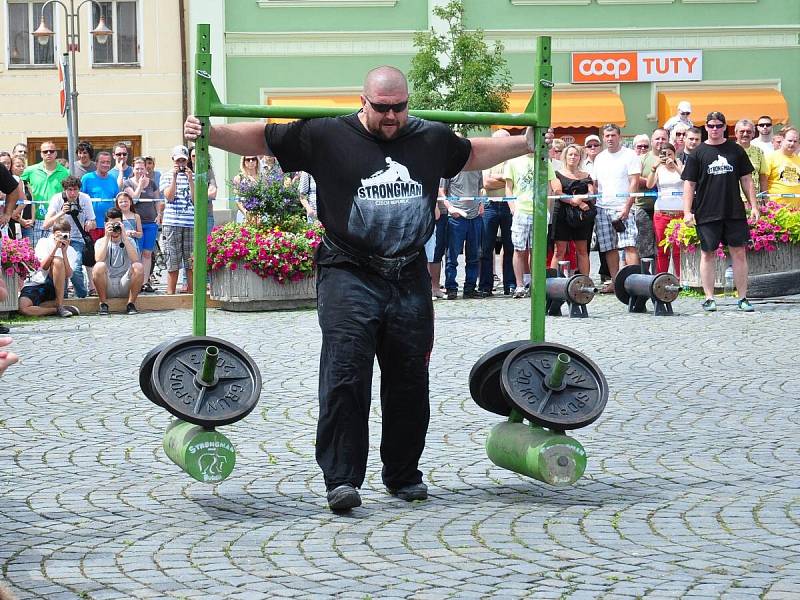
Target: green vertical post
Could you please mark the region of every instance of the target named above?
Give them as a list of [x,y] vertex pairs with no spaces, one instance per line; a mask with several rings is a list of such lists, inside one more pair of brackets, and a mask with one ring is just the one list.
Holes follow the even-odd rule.
[[531,329],[530,338],[532,342],[542,342],[545,338],[546,281],[547,227],[548,151],[544,136],[551,124],[552,88],[551,41],[550,36],[541,36],[537,38],[536,63],[534,74],[534,95],[525,111],[536,114],[537,123],[534,128],[535,182],[531,276]]
[[219,348],[215,346],[208,346],[206,349],[200,374],[200,379],[205,383],[210,385],[214,383],[216,367],[219,354]]
[[208,152],[210,124],[210,111],[212,95],[210,40],[210,24],[198,24],[197,29],[197,47],[196,58],[194,115],[203,123],[203,133],[195,142],[196,159],[195,167],[194,225],[193,314],[193,335],[200,336],[206,335],[206,298],[207,250],[208,174],[209,156]]

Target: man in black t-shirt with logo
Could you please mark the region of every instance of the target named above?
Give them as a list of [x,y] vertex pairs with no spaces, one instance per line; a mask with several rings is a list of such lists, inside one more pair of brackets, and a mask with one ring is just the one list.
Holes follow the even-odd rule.
[[[376,355],[381,369],[382,438],[381,443],[382,479],[389,493],[407,501],[427,499],[427,488],[418,469],[429,421],[428,363],[433,340],[433,311],[424,245],[434,229],[434,211],[440,178],[450,178],[463,170],[480,170],[531,151],[533,135],[466,140],[458,137],[444,125],[408,117],[408,89],[404,74],[393,67],[379,67],[367,73],[359,112],[341,117],[302,120],[287,124],[241,123],[211,126],[210,145],[243,155],[274,155],[284,170],[310,172],[317,184],[317,214],[326,231],[316,257],[318,312],[322,336],[319,383],[319,412],[315,455],[324,475],[329,507],[338,512],[361,505],[358,489],[364,481],[369,443],[368,424],[373,363]],[[199,119],[189,116],[183,129],[187,139],[195,139],[202,131]]]
[[740,187],[751,205],[751,213],[756,219],[760,214],[754,191],[752,176],[753,167],[744,149],[733,141],[725,139],[726,120],[722,113],[713,110],[706,118],[707,140],[696,148],[688,157],[682,175],[684,182],[683,196],[685,221],[688,226],[696,225],[701,247],[700,275],[706,298],[702,305],[703,309],[710,312],[716,310],[714,291],[716,263],[716,251],[720,243],[727,245],[731,256],[734,278],[739,297],[738,310],[751,313],[754,309],[747,298],[747,269],[746,246],[750,238],[745,207],[740,196]]

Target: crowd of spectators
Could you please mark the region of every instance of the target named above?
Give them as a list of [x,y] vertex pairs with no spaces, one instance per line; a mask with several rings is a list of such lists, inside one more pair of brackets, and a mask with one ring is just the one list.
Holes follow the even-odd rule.
[[[23,314],[72,316],[78,310],[63,302],[71,294],[79,298],[97,294],[100,300],[100,314],[108,314],[107,297],[128,297],[126,312],[136,314],[136,299],[140,293],[155,293],[154,256],[158,247],[164,256],[167,295],[192,289],[195,149],[180,145],[171,151],[172,166],[160,172],[151,156],[132,157],[128,144],[119,141],[111,151],[96,152],[89,142],[78,143],[73,176],[56,154],[56,145],[46,140],[39,148],[41,161],[26,165],[27,148],[23,143],[0,153],[0,162],[20,184],[21,198],[4,235],[29,239],[43,267],[29,277],[21,291],[20,310]],[[657,271],[681,273],[677,247],[670,253],[661,246],[668,222],[683,215],[681,175],[688,158],[700,145],[704,130],[693,125],[689,102],[680,102],[678,114],[650,133],[633,136],[631,147],[624,146],[619,127],[611,123],[579,144],[557,138],[550,140],[548,221],[549,268],[569,260],[574,271],[589,274],[589,249],[599,250],[604,293],[613,291],[613,278],[622,261],[636,265],[642,257],[655,258]],[[529,295],[531,236],[533,217],[533,155],[526,155],[482,172],[463,172],[441,183],[436,211],[436,228],[426,247],[434,299],[458,297],[458,260],[464,255],[466,277],[459,287],[464,298],[483,298],[499,293],[517,298]],[[732,127],[735,140],[752,162],[754,193],[784,195],[779,201],[800,206],[800,187],[800,165],[798,131],[788,126],[774,134],[772,119],[764,114],[755,120],[741,119]],[[243,156],[232,186],[280,167],[271,156]],[[308,173],[297,173],[299,199],[310,223],[316,219],[316,183]],[[208,231],[214,226],[213,201],[219,191],[212,167],[208,175]],[[237,201],[237,221],[249,221],[246,209]],[[41,307],[46,300],[55,300],[54,306]],[[500,128],[493,136],[510,135]],[[444,262],[445,280],[440,279]]]

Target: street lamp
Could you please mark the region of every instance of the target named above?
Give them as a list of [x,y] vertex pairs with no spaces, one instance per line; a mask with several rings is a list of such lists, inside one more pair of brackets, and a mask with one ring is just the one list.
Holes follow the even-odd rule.
[[79,10],[84,4],[91,3],[98,7],[99,18],[98,25],[90,32],[99,45],[105,45],[114,31],[106,26],[102,7],[97,0],[84,0],[75,7],[75,0],[69,0],[69,7],[60,0],[48,0],[42,5],[40,25],[32,34],[40,45],[47,45],[55,33],[45,24],[45,11],[47,6],[54,2],[60,5],[64,9],[67,47],[70,58],[69,68],[71,76],[71,87],[69,95],[70,101],[69,106],[72,135],[68,137],[69,143],[69,163],[72,171],[75,159],[75,147],[78,134],[77,85],[75,59],[75,53],[80,51],[80,36],[81,32]]

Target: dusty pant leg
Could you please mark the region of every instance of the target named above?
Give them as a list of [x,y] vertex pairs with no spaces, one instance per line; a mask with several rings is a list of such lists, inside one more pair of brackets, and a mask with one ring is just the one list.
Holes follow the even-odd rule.
[[429,361],[433,338],[433,306],[425,273],[416,269],[414,264],[413,276],[394,285],[394,292],[377,350],[381,373],[382,430],[381,457],[384,464],[382,474],[384,485],[394,489],[421,482],[423,473],[417,468],[424,448],[430,415],[429,396]]
[[370,408],[372,375],[377,335],[389,295],[387,286],[375,276],[346,267],[321,266],[318,270],[318,318],[322,333],[319,381],[319,418],[317,427],[316,450],[317,461],[323,472],[327,490],[345,483],[360,487],[364,481],[368,451],[368,421]]

